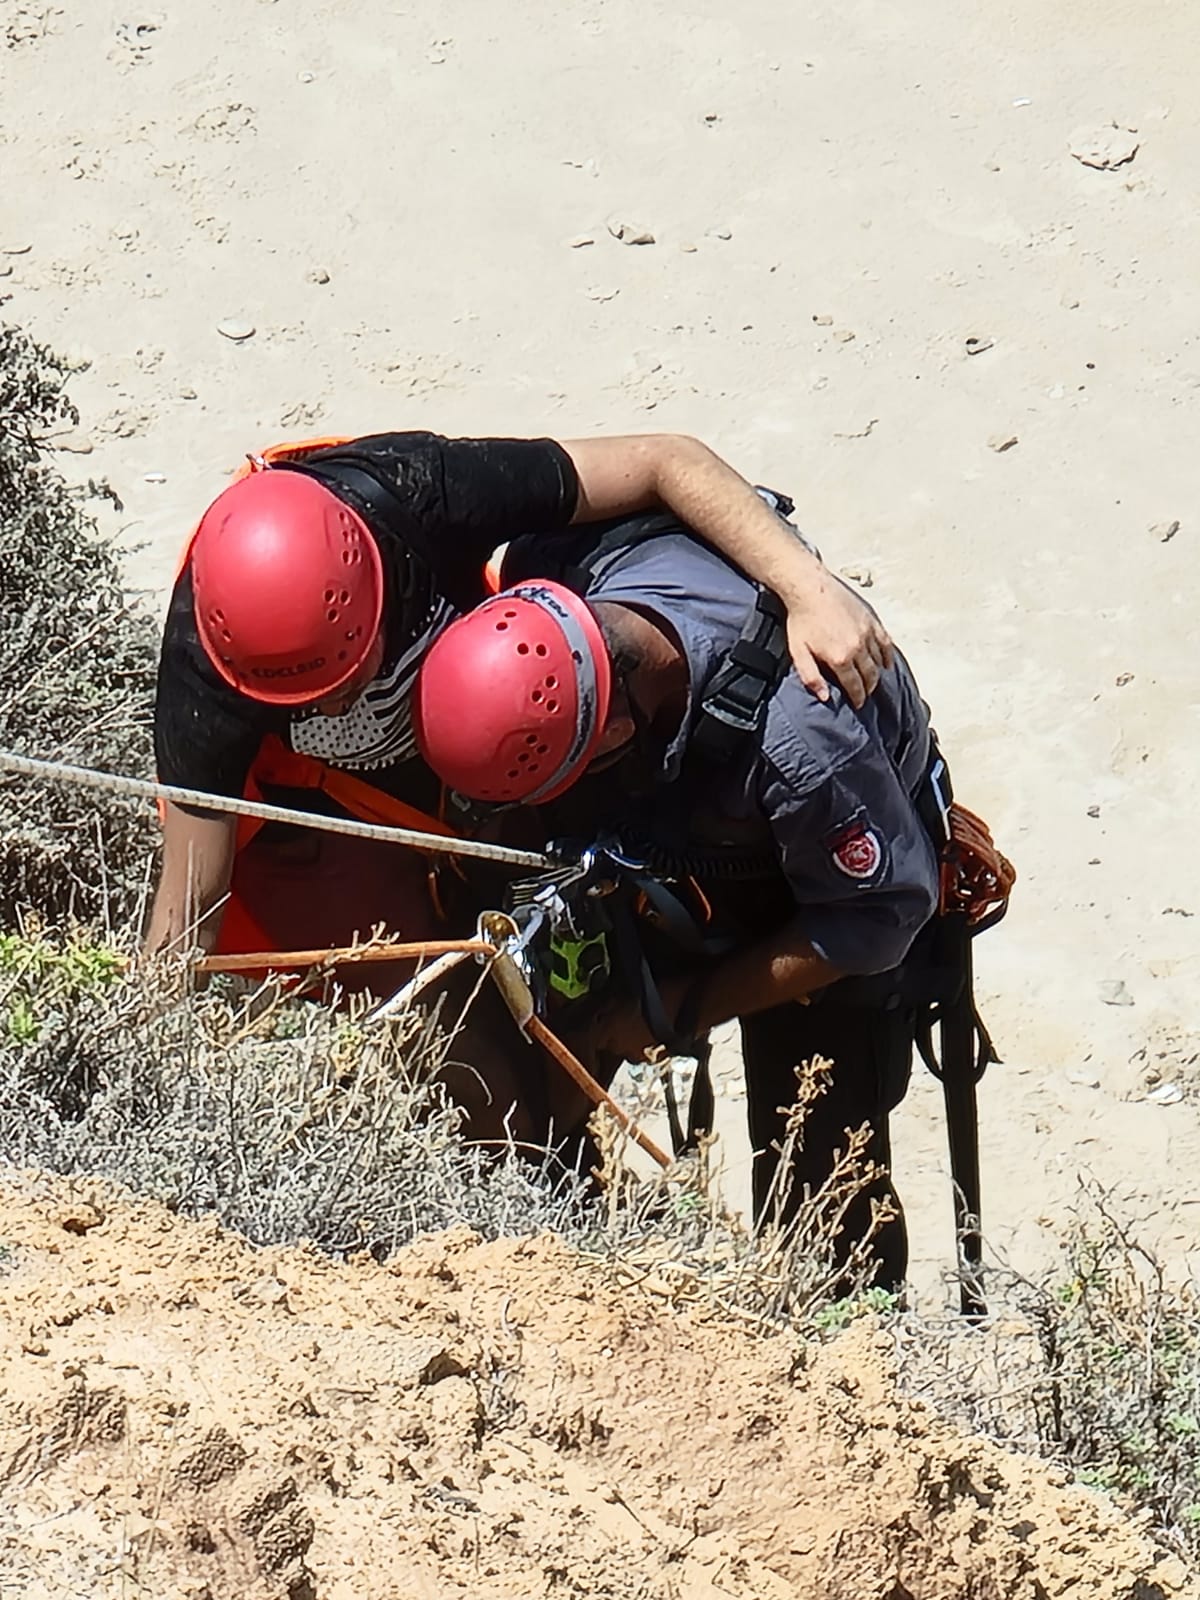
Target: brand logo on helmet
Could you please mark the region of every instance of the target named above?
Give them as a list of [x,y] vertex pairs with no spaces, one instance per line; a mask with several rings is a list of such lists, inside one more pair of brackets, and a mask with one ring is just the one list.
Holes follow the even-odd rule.
[[257,678],[270,679],[299,676],[317,670],[326,664],[326,657],[321,656],[307,662],[279,667],[250,667],[250,675]]

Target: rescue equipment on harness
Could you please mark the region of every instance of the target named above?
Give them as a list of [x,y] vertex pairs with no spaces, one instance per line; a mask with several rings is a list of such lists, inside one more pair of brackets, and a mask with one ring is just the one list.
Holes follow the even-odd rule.
[[544,803],[563,793],[593,759],[605,728],[611,696],[612,669],[598,623],[587,603],[558,582],[530,582],[501,593],[450,625],[431,646],[422,665],[413,697],[413,725],[420,753],[445,784],[472,799],[497,804]]
[[982,1289],[981,1181],[979,1156],[977,1088],[988,1066],[1000,1060],[979,1014],[973,991],[973,938],[1003,919],[1016,878],[1015,869],[996,847],[985,822],[953,801],[944,765],[938,756],[932,771],[943,806],[939,913],[935,920],[931,968],[936,980],[932,999],[920,1010],[915,1043],[926,1066],[942,1084],[947,1121],[960,1278],[960,1301],[963,1314],[977,1319],[987,1314]]
[[378,545],[357,513],[316,481],[296,472],[264,470],[245,475],[225,490],[204,513],[190,547],[196,624],[201,642],[216,671],[233,688],[253,699],[277,705],[309,704],[335,692],[357,673],[375,641],[383,609],[383,571]]

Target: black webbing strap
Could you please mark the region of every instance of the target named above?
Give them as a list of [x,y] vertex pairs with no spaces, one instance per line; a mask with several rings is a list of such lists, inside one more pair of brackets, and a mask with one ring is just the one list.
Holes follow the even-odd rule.
[[761,733],[770,699],[790,667],[784,604],[773,592],[759,588],[754,609],[739,638],[717,670],[702,701],[700,715],[692,735],[692,746],[708,759],[723,763],[735,758],[746,739]]
[[988,1065],[998,1060],[992,1041],[979,1015],[973,992],[972,939],[965,915],[955,912],[937,919],[935,966],[953,978],[936,1002],[918,1009],[915,1044],[927,1067],[942,1084],[947,1121],[960,1278],[961,1310],[968,1317],[979,1318],[987,1314],[982,1289],[981,1181],[978,1130],[977,1087]]

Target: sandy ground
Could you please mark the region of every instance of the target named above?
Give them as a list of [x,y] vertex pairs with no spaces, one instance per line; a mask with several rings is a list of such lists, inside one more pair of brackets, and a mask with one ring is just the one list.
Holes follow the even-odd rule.
[[444,1235],[402,1250],[386,1268],[295,1251],[256,1252],[213,1224],[189,1223],[105,1189],[7,1173],[0,1184],[0,1589],[32,1599],[155,1600],[525,1600],[545,1595],[595,1600],[1025,1600],[1069,1594],[1077,1600],[1195,1600],[1178,1560],[1160,1556],[1097,1495],[1064,1486],[1062,1475],[959,1434],[893,1389],[890,1338],[864,1329],[798,1363],[789,1342],[713,1321],[701,1306],[672,1308],[662,1279],[615,1285],[549,1239],[481,1245],[468,1235]]
[[[1192,406],[1200,377],[1194,310],[1200,136],[1192,108],[1200,13],[1180,0],[1140,9],[1112,0],[905,6],[584,0],[498,8],[462,0],[229,0],[73,6],[0,0],[2,312],[73,357],[82,422],[60,460],[72,476],[106,475],[120,492],[137,581],[160,601],[188,526],[243,452],[279,437],[413,425],[463,433],[678,429],[700,434],[754,478],[788,488],[833,565],[861,572],[922,677],[965,799],[987,816],[1023,874],[1011,921],[980,950],[981,993],[1005,1057],[982,1093],[991,1239],[1025,1269],[1038,1264],[1082,1170],[1118,1186],[1173,1248],[1197,1243],[1197,1033],[1190,1005],[1199,971],[1193,588],[1200,520]],[[945,1256],[949,1211],[935,1086],[919,1081],[898,1124],[897,1159],[923,1271]],[[1133,160],[1107,171],[1077,160],[1113,120],[1103,144]],[[1147,1100],[1146,1068],[1184,1096],[1173,1104]],[[618,243],[609,221],[652,233],[653,244]]]

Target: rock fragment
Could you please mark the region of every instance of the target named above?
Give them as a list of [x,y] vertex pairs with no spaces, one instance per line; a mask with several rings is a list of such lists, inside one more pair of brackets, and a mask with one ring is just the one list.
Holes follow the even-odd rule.
[[607,223],[608,232],[621,243],[631,246],[653,245],[656,241],[654,233],[648,229],[629,222],[614,219]]
[[996,453],[1003,453],[1017,446],[1019,440],[1017,435],[1010,433],[994,433],[988,439],[987,444],[989,449]]
[[1080,129],[1071,135],[1069,142],[1070,155],[1084,166],[1103,171],[1113,170],[1132,161],[1138,152],[1139,142],[1136,129],[1114,122],[1097,129]]
[[257,331],[255,325],[246,320],[235,318],[221,320],[216,326],[218,333],[223,337],[233,342],[243,342],[253,337]]
[[1101,981],[1099,985],[1099,996],[1103,1003],[1107,1005],[1123,1007],[1130,1007],[1134,1005],[1134,1000],[1123,980],[1110,979]]

